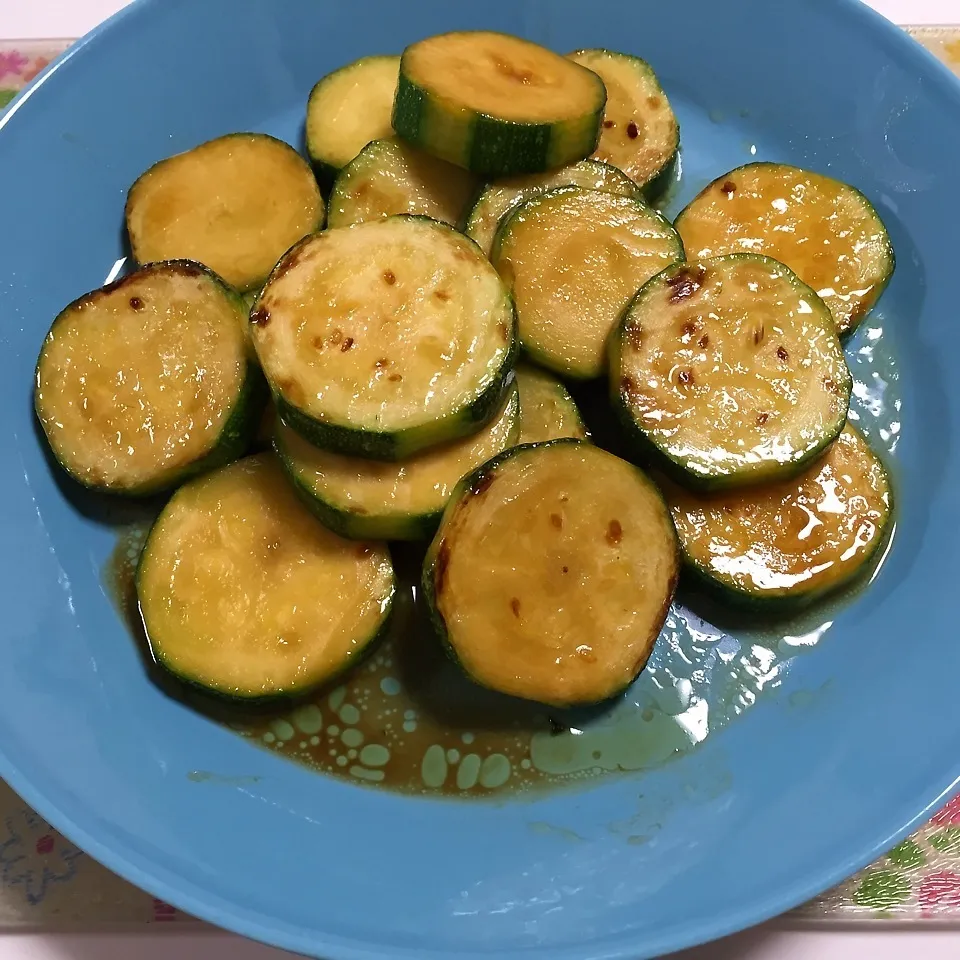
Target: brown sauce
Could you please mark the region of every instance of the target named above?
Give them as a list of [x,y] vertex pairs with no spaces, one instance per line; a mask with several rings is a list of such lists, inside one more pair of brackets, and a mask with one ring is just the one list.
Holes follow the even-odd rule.
[[[324,689],[308,699],[260,710],[230,706],[186,688],[152,664],[138,611],[134,575],[146,526],[132,527],[121,536],[104,573],[110,593],[144,651],[149,670],[164,691],[189,703],[249,740],[317,770],[358,784],[379,785],[405,793],[471,796],[521,792],[610,774],[621,765],[604,761],[605,743],[600,741],[586,755],[579,748],[577,723],[605,710],[555,711],[484,690],[466,679],[440,645],[413,598],[422,554],[416,547],[402,545],[393,549],[401,596],[391,636],[336,687]],[[690,745],[674,732],[664,740],[662,726],[674,726],[658,711],[636,708],[636,718],[650,728],[649,763],[658,762]],[[615,741],[617,725],[612,724],[604,739]]]

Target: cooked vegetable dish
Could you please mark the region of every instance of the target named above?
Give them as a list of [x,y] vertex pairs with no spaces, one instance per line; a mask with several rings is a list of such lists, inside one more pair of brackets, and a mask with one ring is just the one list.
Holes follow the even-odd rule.
[[719,175],[671,222],[652,205],[679,174],[680,125],[653,66],[631,53],[589,48],[563,55],[522,38],[482,30],[426,37],[401,51],[359,58],[317,81],[305,106],[306,157],[270,135],[240,131],[160,159],[129,187],[124,217],[136,268],[116,282],[81,296],[54,318],[37,361],[34,407],[54,460],[73,481],[101,494],[169,495],[146,540],[135,576],[140,613],[155,663],[183,684],[241,703],[300,697],[354,668],[394,623],[398,540],[423,544],[419,600],[441,644],[475,685],[552,707],[597,704],[622,693],[646,666],[682,578],[732,605],[780,611],[834,592],[869,571],[893,525],[891,477],[848,411],[854,384],[842,342],[873,307],[895,268],[891,242],[877,211],[859,190],[819,173],[778,163],[753,163]]

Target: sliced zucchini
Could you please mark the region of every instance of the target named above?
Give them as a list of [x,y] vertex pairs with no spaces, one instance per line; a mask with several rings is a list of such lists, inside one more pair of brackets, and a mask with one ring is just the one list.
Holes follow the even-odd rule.
[[453,225],[460,223],[466,205],[477,189],[476,179],[466,171],[414,148],[395,138],[387,138],[371,142],[341,171],[334,184],[329,199],[328,227],[337,227],[374,220],[397,214],[419,214]]
[[606,95],[602,81],[592,72],[530,41],[499,33],[480,31],[447,33],[424,39],[407,47],[402,56],[392,126],[401,137],[442,159],[485,176],[496,177],[554,169],[589,156],[597,146]]
[[354,664],[383,633],[391,611],[395,585],[390,556],[384,544],[347,542],[328,530],[301,505],[272,454],[260,454],[240,461],[181,487],[162,511],[148,537],[139,562],[136,581],[140,612],[155,662],[185,682],[222,697],[246,701],[296,696],[333,679]]
[[607,91],[607,99],[599,146],[593,156],[619,168],[652,197],[658,195],[667,184],[679,150],[679,127],[675,115],[654,71],[644,60],[634,56],[602,49],[586,49],[570,54],[571,59],[596,73],[603,81]]
[[391,118],[401,57],[395,55],[363,57],[325,76],[313,88],[308,99],[306,117],[306,140],[307,152],[318,178],[327,188],[340,171],[371,141],[392,136]]
[[497,233],[491,258],[515,299],[521,345],[538,363],[570,378],[585,379],[597,377],[604,371],[606,341],[620,314],[640,286],[671,263],[683,259],[683,248],[675,231],[661,215],[636,198],[566,186],[532,197],[505,217]]
[[538,194],[560,186],[575,186],[603,191],[614,194],[641,198],[639,188],[619,170],[608,164],[592,160],[583,160],[555,171],[500,180],[489,184],[482,190],[466,217],[464,231],[490,256],[496,231],[501,218],[516,205]]
[[397,464],[337,455],[316,448],[281,423],[277,424],[274,443],[286,472],[308,506],[331,529],[343,536],[358,539],[411,540],[428,538],[436,528],[443,509],[457,482],[466,474],[516,442],[520,424],[520,408],[517,388],[512,386],[497,417],[477,433],[430,450]]
[[686,565],[723,599],[753,605],[814,599],[854,580],[876,553],[889,527],[892,514],[892,488],[884,468],[859,431],[848,425],[826,454],[799,477],[769,485],[701,497],[669,482],[662,485],[677,528]]
[[142,496],[174,485],[187,476],[241,456],[255,429],[266,392],[257,366],[249,360],[241,323],[245,312],[241,297],[204,266],[184,260],[153,264],[71,303],[58,315],[44,341],[36,369],[35,409],[57,462],[78,482],[96,490]]
[[281,259],[251,315],[256,350],[284,422],[316,445],[333,452],[384,460],[400,460],[425,449],[475,432],[498,412],[516,353],[515,325],[511,300],[498,275],[474,243],[448,226],[423,217],[399,216],[325,232],[306,239]]
[[520,364],[515,372],[520,394],[520,443],[535,443],[564,438],[586,439],[588,434],[573,397],[563,383],[547,372],[527,364]]
[[830,312],[820,298],[783,264],[763,256],[741,254],[673,265],[644,285],[624,315],[610,343],[610,384],[612,403],[628,432],[683,482],[705,490],[761,482],[796,474],[836,439],[846,420],[852,381]]
[[424,563],[423,587],[436,627],[465,672],[481,685],[517,697],[558,706],[600,702],[624,690],[644,667],[668,612],[678,574],[678,549],[671,518],[655,485],[635,467],[593,445],[574,440],[557,440],[549,443],[516,447],[493,459],[463,481],[447,507]]
[[134,257],[141,264],[183,257],[204,263],[241,292],[261,285],[280,256],[299,239],[322,226],[326,210],[315,179],[306,161],[289,144],[260,133],[238,133],[218,138],[153,165],[131,186],[126,203],[126,225]]
[[895,256],[886,228],[871,203],[853,187],[822,175],[783,164],[758,162],[738,168],[712,182],[680,213],[675,223],[691,259],[743,252],[766,254],[785,263],[826,302],[842,336],[851,332],[878,299],[895,269]]

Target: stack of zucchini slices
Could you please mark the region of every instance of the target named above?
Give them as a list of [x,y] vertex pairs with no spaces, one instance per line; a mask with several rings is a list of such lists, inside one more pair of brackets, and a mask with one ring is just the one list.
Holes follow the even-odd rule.
[[853,382],[841,344],[882,293],[895,267],[892,246],[879,215],[860,192],[829,177],[783,164],[753,163],[720,176],[696,197],[674,221],[688,260],[668,268],[637,292],[611,338],[608,352],[610,401],[639,455],[654,468],[671,509],[688,572],[722,599],[766,611],[789,609],[850,584],[867,569],[891,530],[892,488],[885,467],[847,415]]
[[[562,706],[603,701],[627,687],[646,663],[672,602],[682,562],[733,599],[805,598],[851,579],[879,544],[890,514],[890,483],[862,436],[845,422],[852,383],[839,339],[874,302],[894,265],[884,227],[860,193],[822,177],[773,164],[735,171],[711,186],[671,225],[651,204],[675,175],[680,131],[664,90],[644,60],[605,50],[582,50],[565,57],[518,37],[479,31],[430,36],[395,56],[367,56],[321,79],[309,96],[306,120],[307,162],[289,146],[259,133],[224,136],[157,163],[129,189],[125,218],[137,271],[72,303],[56,318],[40,352],[35,407],[55,458],[74,479],[95,491],[136,495],[173,491],[147,539],[136,576],[140,610],[154,659],[180,679],[222,696],[250,701],[302,695],[351,667],[389,627],[396,585],[387,541],[428,540],[421,591],[441,639],[476,682],[513,696]],[[565,381],[597,381],[609,374],[613,408],[643,468],[594,446]],[[805,229],[823,243],[813,252],[797,240]]]

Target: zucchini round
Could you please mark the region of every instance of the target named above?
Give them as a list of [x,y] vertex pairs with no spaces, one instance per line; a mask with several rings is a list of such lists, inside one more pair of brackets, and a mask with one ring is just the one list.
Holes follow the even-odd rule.
[[400,57],[395,54],[361,58],[323,77],[313,88],[308,99],[306,114],[306,142],[307,152],[316,174],[326,189],[338,174],[369,142],[392,135],[391,115],[396,91]]
[[561,186],[574,186],[642,199],[639,189],[624,173],[612,166],[595,160],[583,160],[555,171],[503,179],[486,185],[467,214],[463,231],[480,246],[488,257],[491,252],[498,224],[506,213],[518,204],[536,195]]
[[588,433],[575,402],[564,384],[549,373],[527,364],[519,364],[515,372],[520,398],[520,434],[518,442],[522,444],[543,442],[563,438],[587,439]]
[[71,303],[58,315],[45,338],[36,369],[35,409],[55,458],[69,475],[92,490],[143,496],[173,486],[191,474],[220,465],[242,455],[255,430],[266,392],[257,365],[249,360],[242,323],[245,312],[242,298],[205,267],[187,260],[153,264]]
[[133,254],[139,264],[181,258],[202,262],[239,290],[250,290],[261,285],[281,255],[303,236],[323,226],[325,207],[310,166],[291,146],[266,134],[236,133],[213,140],[153,165],[130,187],[125,208],[126,225]]
[[284,422],[311,442],[332,452],[383,460],[403,459],[425,449],[475,432],[498,412],[516,353],[513,306],[498,275],[473,242],[446,225],[422,217],[398,216],[317,234],[296,245],[278,264],[251,315],[256,350]]
[[599,144],[594,157],[619,168],[652,198],[660,194],[667,184],[679,150],[679,127],[675,115],[654,71],[646,61],[634,56],[602,49],[586,49],[570,54],[570,58],[600,76],[607,90],[607,99]]
[[516,447],[487,463],[463,481],[448,506],[425,560],[422,585],[437,629],[464,670],[476,683],[509,695],[557,706],[602,702],[626,688],[645,665],[668,612],[678,574],[678,549],[671,518],[657,489],[640,470],[593,445],[570,439]]
[[247,458],[183,486],[163,509],[149,535],[138,564],[136,586],[141,615],[153,657],[159,665],[182,680],[217,696],[246,701],[296,696],[328,682],[354,664],[383,633],[391,611],[395,585],[390,556],[384,544],[347,542],[328,530],[299,502],[272,453]]
[[836,439],[845,423],[853,383],[831,315],[823,302],[788,267],[767,257],[739,254],[671,266],[644,285],[626,311],[610,342],[610,386],[612,403],[629,433],[685,483],[703,489],[736,486],[795,475]]
[[517,207],[503,219],[497,233],[491,258],[515,299],[521,345],[540,364],[569,378],[588,379],[600,376],[604,370],[607,337],[638,288],[671,263],[683,259],[683,249],[677,233],[660,214],[636,198],[566,186],[533,197]]
[[371,142],[340,172],[333,186],[329,199],[328,227],[337,227],[374,220],[397,214],[419,214],[453,225],[459,224],[466,205],[477,189],[477,182],[469,172],[416,149],[395,138],[387,138]]
[[882,293],[896,266],[893,248],[883,222],[867,198],[851,186],[822,175],[783,164],[760,162],[738,168],[712,182],[681,212],[674,223],[691,259],[743,252],[765,254],[783,262],[820,295],[831,310],[841,336],[851,333]]
[[329,453],[309,444],[291,429],[278,422],[274,437],[275,448],[288,475],[306,504],[324,524],[342,536],[357,539],[414,540],[429,538],[435,530],[444,507],[455,486],[464,475],[516,442],[519,431],[520,411],[518,391],[512,386],[498,415],[477,433],[430,450],[399,463],[386,463]]
[[602,81],[592,72],[530,41],[499,33],[480,31],[447,33],[424,39],[407,47],[402,56],[392,126],[402,138],[443,159],[484,176],[496,177],[554,169],[589,156],[597,146],[606,95]]
[[686,566],[723,600],[754,606],[813,600],[850,582],[862,572],[883,542],[892,517],[892,493],[889,479],[881,463],[859,431],[848,425],[823,457],[799,477],[759,487],[701,497],[669,482],[662,485],[677,529]]

